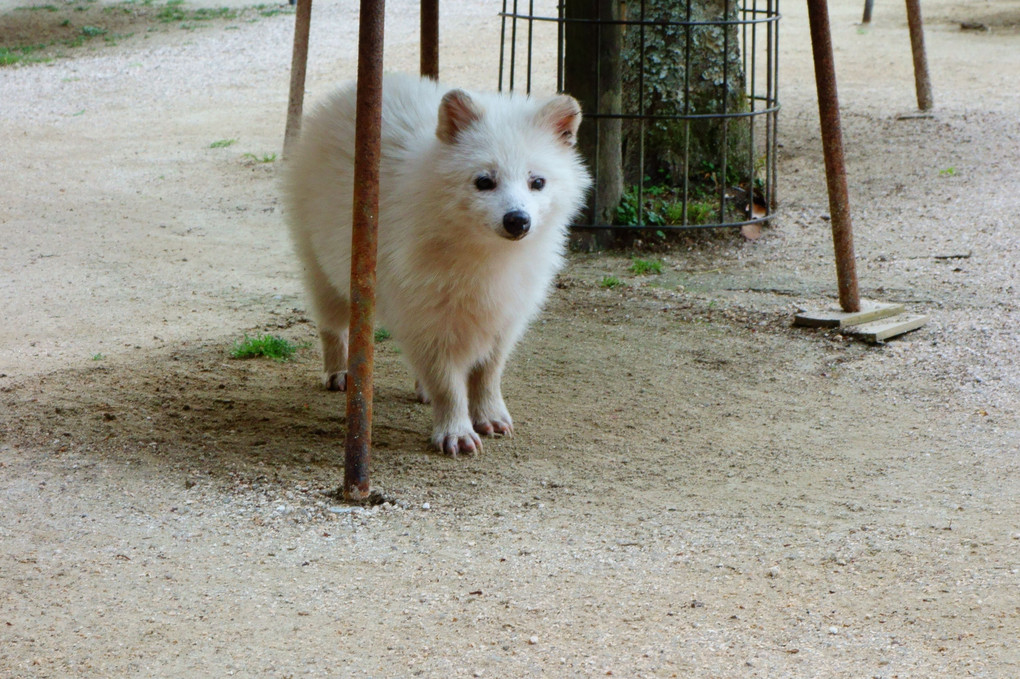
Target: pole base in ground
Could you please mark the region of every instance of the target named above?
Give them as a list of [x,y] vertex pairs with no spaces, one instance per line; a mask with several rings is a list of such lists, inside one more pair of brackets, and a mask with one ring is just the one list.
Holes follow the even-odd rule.
[[794,324],[808,327],[837,328],[844,334],[874,343],[881,342],[921,327],[928,321],[928,315],[907,313],[902,304],[861,300],[861,310],[857,312],[845,312],[837,309],[805,310],[795,315]]
[[802,311],[795,316],[795,325],[812,327],[839,328],[877,320],[898,314],[903,312],[906,308],[901,304],[883,303],[865,300],[861,300],[861,310],[856,312],[845,312],[837,309],[807,310]]

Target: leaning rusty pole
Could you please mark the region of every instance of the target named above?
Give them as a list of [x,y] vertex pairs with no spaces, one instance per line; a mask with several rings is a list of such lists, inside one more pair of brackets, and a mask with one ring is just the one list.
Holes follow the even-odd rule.
[[[370,473],[373,391],[376,254],[378,219],[384,5],[384,0],[362,0],[360,17],[354,181],[354,201],[352,231],[351,311],[347,390],[347,427],[343,497],[349,502],[364,502],[370,498]],[[438,74],[438,0],[421,0],[421,74],[435,79]]]
[[826,0],[808,0],[809,23],[814,60],[819,112],[837,275],[839,303],[844,312],[860,312],[860,302],[854,256],[853,239],[834,64]]
[[370,493],[369,465],[370,461],[373,393],[375,297],[381,131],[384,13],[384,0],[361,0],[357,89],[351,272],[351,308],[347,387],[345,463],[343,495],[346,500],[356,502],[367,500]]
[[[905,314],[903,305],[870,301],[863,304],[860,298],[856,270],[844,155],[829,22],[826,0],[807,0],[818,99],[819,113],[837,278],[840,311],[803,311],[795,316],[795,324],[817,327],[836,327],[847,333],[872,342],[880,342],[921,327],[929,318],[922,314]],[[922,107],[921,87],[918,79],[918,103]],[[931,101],[929,87],[927,106]],[[917,51],[915,42],[915,68]]]
[[[373,390],[376,259],[378,220],[380,141],[382,98],[382,65],[385,5],[384,0],[362,0],[360,5],[352,240],[351,286],[350,290],[351,308],[347,386],[345,470],[342,494],[347,501],[362,502],[368,500],[371,492],[370,473]],[[298,0],[296,13],[289,101],[283,155],[299,133],[302,115],[310,26],[311,0]],[[438,79],[438,51],[439,9],[438,0],[421,0],[421,76]]]

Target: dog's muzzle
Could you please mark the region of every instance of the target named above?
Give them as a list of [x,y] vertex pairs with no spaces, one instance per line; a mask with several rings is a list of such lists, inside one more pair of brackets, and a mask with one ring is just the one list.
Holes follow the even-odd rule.
[[530,216],[523,211],[515,210],[505,214],[503,218],[503,226],[505,237],[515,240],[521,239],[529,232],[531,225]]

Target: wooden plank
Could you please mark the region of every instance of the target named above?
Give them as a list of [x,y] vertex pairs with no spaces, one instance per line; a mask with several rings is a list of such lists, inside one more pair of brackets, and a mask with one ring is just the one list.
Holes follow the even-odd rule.
[[903,313],[905,308],[902,304],[877,302],[865,300],[861,300],[861,310],[857,312],[846,312],[839,310],[806,310],[799,313],[795,316],[795,325],[812,327],[841,328],[854,325],[858,325]]
[[929,319],[928,315],[909,313],[907,314],[900,314],[893,317],[846,327],[841,331],[845,334],[860,338],[870,342],[880,342],[888,339],[922,327]]

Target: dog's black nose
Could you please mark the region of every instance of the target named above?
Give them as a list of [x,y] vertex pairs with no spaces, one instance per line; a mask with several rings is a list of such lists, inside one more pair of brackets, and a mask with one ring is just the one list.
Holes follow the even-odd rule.
[[503,226],[505,231],[511,238],[518,239],[523,237],[530,229],[530,218],[528,214],[522,211],[515,210],[505,214],[503,218]]

